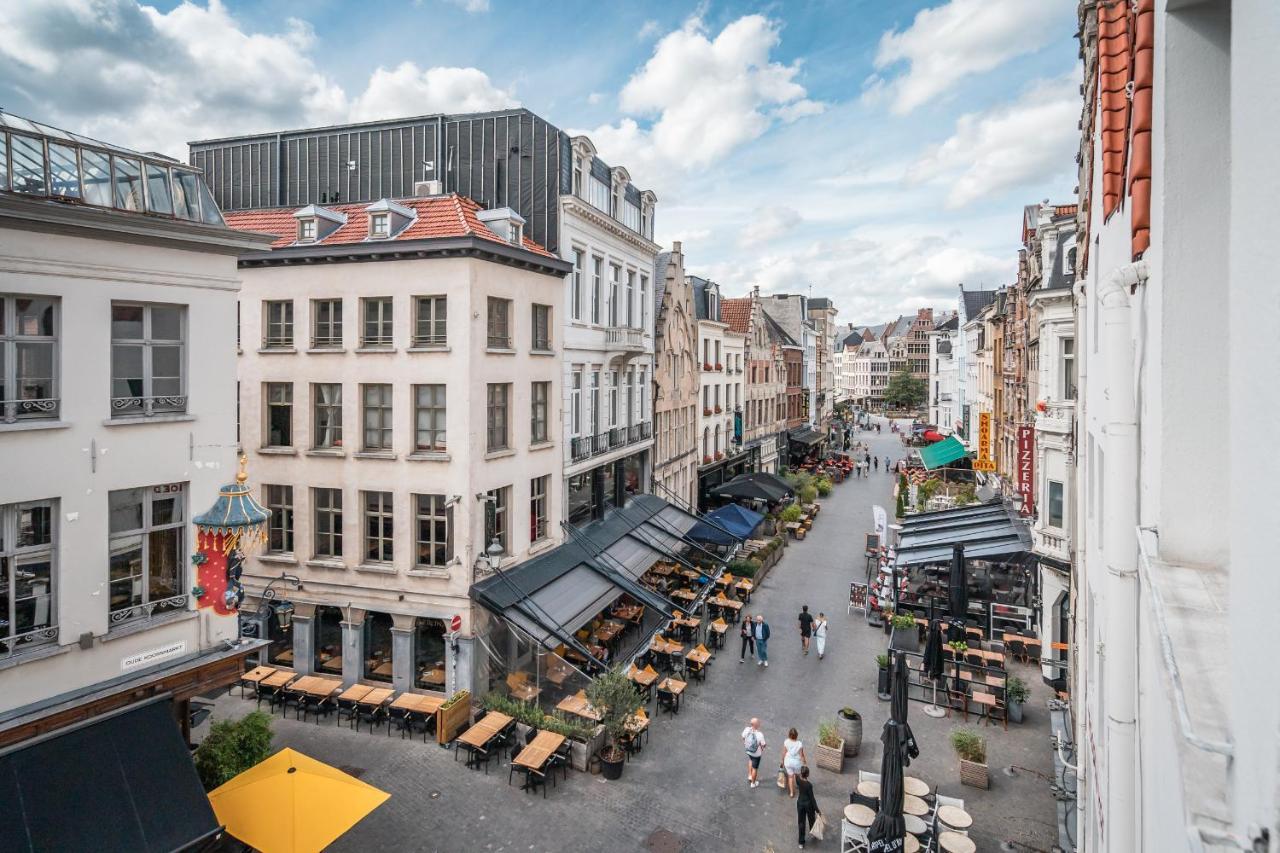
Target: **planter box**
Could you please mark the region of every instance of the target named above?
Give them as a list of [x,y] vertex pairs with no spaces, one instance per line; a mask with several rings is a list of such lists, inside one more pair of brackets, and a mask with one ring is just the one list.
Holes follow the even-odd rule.
[[960,764],[961,784],[982,789],[989,789],[989,778],[988,765],[961,759]]
[[586,743],[570,739],[570,758],[573,769],[588,773],[591,759],[603,747],[605,740],[605,727],[600,724],[591,738]]
[[819,743],[814,746],[815,763],[817,767],[830,770],[836,773],[841,773],[843,769],[845,743],[842,739],[837,747],[831,747],[825,746]]
[[908,629],[892,628],[890,648],[896,651],[915,653],[920,652],[918,629],[914,624]]

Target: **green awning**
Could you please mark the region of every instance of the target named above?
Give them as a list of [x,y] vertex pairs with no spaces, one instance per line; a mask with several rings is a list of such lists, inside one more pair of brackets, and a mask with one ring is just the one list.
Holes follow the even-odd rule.
[[966,457],[967,451],[959,440],[954,435],[921,449],[920,453],[924,466],[929,471]]

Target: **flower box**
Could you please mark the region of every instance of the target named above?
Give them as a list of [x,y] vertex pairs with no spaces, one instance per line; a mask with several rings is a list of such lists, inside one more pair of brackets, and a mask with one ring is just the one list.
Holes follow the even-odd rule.
[[723,364],[721,363],[716,363],[715,366],[715,371],[719,371],[723,370]]
[[982,789],[989,789],[989,773],[987,764],[960,759],[960,776],[961,784]]
[[714,407],[714,411],[717,415],[718,414],[722,413],[723,411],[722,407],[718,405]]
[[703,459],[703,464],[707,464],[711,462],[712,461],[712,457],[708,456],[704,456]]
[[711,364],[709,363],[704,363],[703,366],[703,370],[707,372],[709,372],[713,369]]
[[843,770],[845,742],[841,739],[836,747],[824,746],[820,741],[814,747],[815,766],[840,774]]

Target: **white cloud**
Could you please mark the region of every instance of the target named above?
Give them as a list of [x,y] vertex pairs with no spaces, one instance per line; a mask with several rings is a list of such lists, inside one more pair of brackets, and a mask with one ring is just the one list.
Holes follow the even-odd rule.
[[253,32],[243,27],[219,0],[202,5],[187,0],[166,13],[132,0],[45,0],[39,3],[0,3],[0,91],[10,111],[115,143],[186,159],[186,140],[393,115],[494,108],[515,103],[514,95],[493,85],[484,73],[474,68],[418,68],[411,63],[374,71],[366,89],[353,100],[313,59],[316,38],[308,23],[290,18],[280,33]]
[[352,104],[351,119],[361,121],[448,111],[467,112],[489,111],[519,105],[513,93],[496,88],[485,73],[475,68],[437,67],[422,69],[412,62],[405,61],[393,69],[379,68],[374,71],[364,92]]
[[661,29],[659,22],[651,19],[645,21],[636,34],[637,40],[643,41],[653,37],[659,33]]
[[446,0],[451,4],[460,8],[470,14],[484,13],[490,11],[490,5],[489,0]]
[[[650,59],[630,79],[620,94],[621,109],[630,115],[618,122],[586,131],[607,161],[624,164],[645,183],[662,183],[663,177],[714,164],[745,142],[763,135],[775,122],[788,122],[823,111],[823,104],[807,99],[805,88],[796,81],[801,64],[786,65],[769,60],[780,39],[779,24],[760,15],[747,15],[732,22],[712,38],[701,18],[694,17],[659,41]],[[643,127],[636,117],[648,121]]]
[[775,240],[793,231],[804,221],[801,215],[794,209],[785,205],[755,209],[740,231],[739,246],[748,247]]
[[[905,31],[890,30],[882,35],[874,63],[879,74],[865,80],[863,98],[868,101],[890,101],[892,113],[905,114],[958,85],[967,76],[989,71],[1018,56],[1037,51],[1061,34],[1058,24],[1076,9],[1073,0],[950,0],[945,4],[920,11]],[[904,62],[909,68],[894,77],[890,69]]]
[[590,92],[587,98],[588,105],[598,105],[604,100],[605,96],[603,93],[597,92]]
[[1068,77],[1050,81],[1039,81],[1031,86],[1014,102],[1001,105],[984,112],[963,115],[957,121],[953,135],[922,157],[907,173],[910,182],[938,182],[949,186],[946,202],[950,208],[961,207],[985,196],[1031,183],[1042,183],[1074,170],[1074,154],[1080,137],[1076,125],[1082,107],[1074,79]]

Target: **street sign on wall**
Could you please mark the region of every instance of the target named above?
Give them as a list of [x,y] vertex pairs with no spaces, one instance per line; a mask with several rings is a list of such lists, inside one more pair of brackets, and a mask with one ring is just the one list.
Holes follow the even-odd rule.
[[978,430],[978,457],[973,466],[975,470],[988,472],[996,470],[996,466],[991,455],[992,444],[991,423],[991,414],[987,412],[980,412]]
[[1017,490],[1022,500],[1021,512],[1025,515],[1031,515],[1034,507],[1034,469],[1035,447],[1033,427],[1027,426],[1019,426],[1017,435],[1018,445],[1016,484]]

